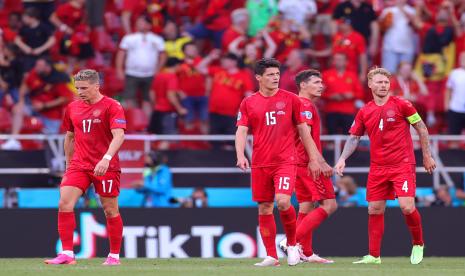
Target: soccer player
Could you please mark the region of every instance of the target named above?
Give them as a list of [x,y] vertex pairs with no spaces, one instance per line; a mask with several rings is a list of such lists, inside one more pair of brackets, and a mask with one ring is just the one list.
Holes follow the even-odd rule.
[[76,264],[73,249],[73,235],[76,224],[74,210],[75,204],[92,183],[101,201],[107,221],[107,230],[110,246],[110,253],[103,265],[120,265],[119,256],[122,238],[123,225],[118,206],[118,197],[120,188],[120,167],[117,153],[124,140],[124,132],[126,125],[123,108],[118,102],[101,94],[99,90],[99,74],[93,70],[81,70],[75,76],[75,85],[79,99],[69,104],[65,112],[63,126],[66,131],[64,143],[66,162],[66,171],[61,182],[58,218],[58,230],[63,250],[56,258],[44,261],[48,264]]
[[[299,212],[297,220],[296,240],[302,247],[301,260],[305,262],[316,263],[333,263],[333,261],[322,258],[313,253],[312,244],[312,232],[337,209],[337,205],[333,186],[329,177],[322,175],[316,180],[309,176],[306,168],[309,158],[300,139],[297,142],[298,162],[296,184],[295,186],[297,199],[299,203]],[[314,102],[322,95],[324,88],[321,75],[319,71],[310,69],[299,72],[294,79],[297,86],[301,103],[301,115],[302,119],[308,126],[309,131],[320,153],[321,153],[320,132],[320,118]],[[285,251],[286,249],[283,239],[279,246]],[[319,207],[314,209],[313,202],[319,202]]]
[[294,190],[296,171],[296,154],[295,139],[299,134],[311,161],[308,165],[312,173],[316,177],[320,175],[322,166],[322,161],[318,159],[318,151],[300,115],[300,100],[295,94],[279,89],[280,69],[280,63],[273,59],[260,59],[255,66],[255,76],[259,84],[259,91],[244,99],[241,104],[237,119],[236,144],[237,166],[244,170],[250,167],[244,152],[248,130],[250,129],[253,136],[252,179],[252,190],[253,200],[258,202],[259,222],[260,233],[268,256],[261,262],[254,265],[259,266],[279,266],[276,249],[276,226],[273,214],[274,200],[276,200],[284,230],[287,238],[288,252],[288,265],[296,265],[300,262],[299,249],[296,245],[295,233],[296,229],[296,215],[295,210],[290,201],[291,195]]
[[423,155],[423,164],[426,171],[431,174],[436,166],[430,151],[428,130],[412,104],[408,101],[398,97],[389,95],[391,74],[384,68],[374,68],[367,74],[368,85],[372,92],[373,100],[360,109],[350,130],[350,136],[346,142],[342,153],[335,167],[337,174],[341,176],[345,167],[345,161],[356,149],[361,137],[366,131],[370,140],[370,171],[368,176],[367,187],[368,214],[369,254],[354,263],[358,264],[381,263],[380,253],[382,237],[384,230],[384,214],[387,200],[392,200],[397,197],[407,225],[412,236],[413,244],[410,260],[412,264],[418,264],[422,261],[424,244],[423,240],[421,218],[419,213],[415,206],[416,177],[415,172],[415,160],[410,130],[410,124],[414,127],[419,136]]

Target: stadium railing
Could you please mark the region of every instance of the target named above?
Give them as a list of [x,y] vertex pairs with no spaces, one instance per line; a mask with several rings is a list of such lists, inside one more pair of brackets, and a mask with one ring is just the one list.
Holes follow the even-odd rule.
[[[465,161],[463,166],[445,166],[439,155],[439,144],[442,142],[448,142],[452,141],[461,142],[465,141],[465,135],[431,135],[430,140],[432,147],[432,154],[437,164],[437,168],[433,174],[433,183],[435,188],[440,185],[441,175],[448,187],[453,187],[454,185],[449,173],[460,173],[465,172]],[[235,135],[167,135],[129,134],[125,136],[125,140],[133,140],[144,141],[144,150],[146,153],[150,151],[152,142],[161,141],[234,141]],[[14,138],[20,140],[33,140],[46,141],[53,156],[58,161],[60,169],[64,171],[64,151],[63,147],[64,141],[64,135],[25,134],[17,135],[12,135],[0,134],[0,140],[6,140],[10,138]],[[236,167],[179,167],[173,166],[171,169],[173,174],[192,173],[244,173]],[[321,135],[321,141],[334,143],[334,160],[338,160],[342,152],[344,141],[349,137],[345,135]],[[50,173],[50,168],[0,168],[0,175],[5,174],[46,174]],[[346,167],[345,173],[369,173],[369,166],[362,167]],[[142,172],[144,168],[126,168],[122,167],[122,173],[135,173]],[[249,158],[252,154],[252,139],[250,136],[246,145],[246,153]],[[416,169],[417,173],[426,173],[423,167],[417,165]],[[365,135],[361,140],[369,140]],[[414,140],[418,140],[418,136],[412,136]]]

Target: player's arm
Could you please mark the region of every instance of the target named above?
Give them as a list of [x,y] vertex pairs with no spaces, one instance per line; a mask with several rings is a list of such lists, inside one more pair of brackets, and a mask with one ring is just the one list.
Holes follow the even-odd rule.
[[94,174],[97,176],[103,176],[106,172],[109,166],[110,161],[114,156],[120,148],[124,141],[124,129],[120,128],[114,128],[116,129],[111,129],[111,132],[113,137],[108,149],[106,153],[99,162],[96,166],[94,170]]
[[418,114],[419,113],[415,113],[415,114],[407,118],[411,123],[413,119],[414,120],[420,120],[415,123],[412,124],[419,136],[423,155],[423,164],[426,170],[430,175],[436,167],[435,161],[432,157],[429,140],[429,134],[426,126]]
[[248,131],[248,127],[240,125],[237,128],[235,136],[235,146],[237,159],[237,163],[236,166],[237,166],[244,171],[250,167],[248,159],[245,156],[245,146],[246,144]]
[[351,156],[354,151],[356,150],[360,140],[361,136],[351,135],[350,135],[346,142],[342,153],[335,167],[336,172],[338,176],[343,176],[343,172],[345,167],[345,162],[349,156]]
[[[311,173],[312,173],[312,177],[316,180],[318,179],[322,171],[322,164],[326,163],[326,162],[319,152],[313,139],[311,135],[307,123],[301,123],[297,125],[297,129],[303,145],[309,158],[309,162],[308,167]],[[329,176],[331,175],[329,172]]]
[[74,153],[74,132],[67,131],[65,135],[64,142],[64,149],[66,164],[66,169],[68,168],[72,159],[72,157]]

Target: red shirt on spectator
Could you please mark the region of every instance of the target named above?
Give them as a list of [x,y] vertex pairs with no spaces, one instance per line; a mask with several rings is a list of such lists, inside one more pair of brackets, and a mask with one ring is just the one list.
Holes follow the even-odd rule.
[[131,13],[131,25],[133,29],[137,17],[146,13],[148,14],[152,21],[152,32],[159,34],[163,32],[164,23],[162,11],[166,4],[159,0],[123,0],[122,11]]
[[[50,102],[60,97],[64,97],[70,99],[73,95],[72,91],[69,89],[68,82],[64,81],[59,81],[47,82],[42,79],[34,70],[34,69],[28,73],[25,79],[25,83],[29,89],[29,95],[32,103],[36,102],[40,102],[45,103]],[[40,111],[41,115],[42,115],[50,119],[61,119],[63,115],[63,112],[65,105],[62,105],[47,109],[45,109]]]
[[3,41],[7,43],[13,43],[17,35],[17,33],[12,30],[8,27],[3,27],[5,28],[0,28]]
[[303,66],[296,69],[297,70],[292,70],[288,68],[287,70],[283,72],[280,78],[280,88],[296,94],[297,94],[298,90],[294,79],[298,72],[303,71],[301,70],[309,69],[305,66]]
[[210,0],[208,4],[206,11],[203,17],[203,22],[206,28],[212,30],[216,31],[223,30],[230,26],[231,22],[230,15],[234,7],[233,1],[227,0]]
[[245,35],[241,33],[232,26],[231,25],[224,33],[222,39],[222,50],[226,52],[228,52],[228,48],[229,44],[237,38],[243,35]]
[[324,14],[332,15],[333,12],[335,8],[340,2],[339,0],[328,0],[326,1],[316,1],[317,6],[317,10],[319,15]]
[[183,19],[187,17],[191,22],[195,22],[199,15],[202,7],[206,6],[206,0],[177,0],[175,1],[169,1],[166,6],[168,14],[175,20],[177,24],[184,24]]
[[234,74],[230,74],[225,70],[220,67],[215,67],[213,66],[209,68],[209,74],[213,77],[212,84],[212,89],[209,101],[209,112],[227,116],[236,116],[241,102],[246,93],[253,90],[254,86],[250,73],[245,70],[240,70]]
[[[323,72],[323,80],[326,86],[326,88],[321,97],[326,100],[325,103],[325,112],[329,112],[340,113],[346,114],[355,115],[356,111],[355,102],[357,99],[361,99],[363,95],[363,89],[359,80],[355,72],[346,70],[343,74],[339,74],[335,69],[330,69]],[[341,101],[335,101],[330,99],[331,96],[337,94],[345,94],[349,92],[352,93],[354,98]]]
[[195,66],[201,61],[200,57],[194,59],[192,63],[185,62],[182,64],[180,66],[177,74],[179,82],[179,89],[184,92],[188,96],[205,96],[206,89],[205,84],[206,80],[205,76],[196,70]]
[[[411,95],[418,96],[420,93],[420,87],[419,87],[417,82],[411,79],[405,83],[406,82],[399,82],[398,78],[394,76],[391,79],[390,89],[392,93],[392,95],[402,97],[408,97]],[[405,95],[404,91],[406,90],[404,89],[408,89],[410,95]],[[405,86],[407,87],[402,87]]]
[[291,51],[295,49],[299,49],[301,46],[301,42],[299,38],[299,33],[294,32],[288,33],[284,33],[278,30],[274,30],[270,35],[276,44],[277,46],[275,57],[278,61],[283,62],[284,62],[286,58]]
[[169,91],[175,91],[179,90],[179,86],[178,79],[175,73],[165,72],[159,72],[155,77],[152,84],[152,89],[155,94],[155,103],[153,107],[154,111],[165,112],[175,112],[176,110],[174,106],[170,102],[167,96]]
[[366,53],[366,44],[363,36],[355,31],[351,31],[348,35],[344,35],[340,33],[336,33],[333,39],[333,53],[339,52],[345,54],[347,58],[347,69],[354,72],[358,72],[359,62],[359,55]]
[[81,24],[85,17],[84,7],[80,8],[77,8],[72,5],[68,2],[59,6],[56,11],[56,15],[60,20],[62,22],[68,26],[73,29],[77,28],[77,26]]

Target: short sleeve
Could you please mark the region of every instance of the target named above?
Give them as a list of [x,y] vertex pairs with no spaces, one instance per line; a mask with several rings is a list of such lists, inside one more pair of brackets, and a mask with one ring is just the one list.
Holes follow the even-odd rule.
[[178,79],[176,75],[173,75],[175,76],[169,78],[167,84],[167,91],[173,91],[179,90],[179,84]]
[[155,42],[157,50],[161,52],[165,51],[165,42],[163,38],[159,36],[156,36]]
[[69,104],[65,110],[64,117],[62,123],[61,129],[65,131],[66,132],[74,132],[74,125],[73,127],[72,121],[70,115],[70,110],[71,106]]
[[452,89],[454,88],[454,71],[452,71],[447,80],[446,85],[447,88]]
[[117,103],[112,103],[112,104],[109,109],[110,129],[118,129],[116,128],[126,129],[126,121],[123,108],[119,102],[115,102]]
[[291,96],[292,102],[292,118],[294,125],[298,125],[305,122],[302,118],[301,116],[301,112],[302,104],[300,100],[297,96],[292,94],[292,98]]
[[301,106],[301,120],[307,124],[307,125],[312,126],[314,125],[314,119],[315,111],[316,111],[312,104],[308,104],[302,103]]
[[237,121],[236,126],[244,126],[248,127],[249,125],[249,120],[247,110],[246,99],[244,99],[241,103],[238,114],[237,115]]
[[351,127],[349,131],[350,134],[357,136],[363,136],[365,132],[365,127],[363,117],[363,109],[362,109],[360,110],[359,110]]
[[422,120],[420,116],[417,112],[417,111],[413,105],[410,101],[404,99],[400,99],[400,110],[402,114],[402,116],[406,118],[411,125],[415,124]]
[[128,35],[127,35],[123,37],[121,41],[119,47],[121,48],[119,49],[128,50],[130,47],[130,43]]
[[361,34],[359,37],[358,35],[357,44],[357,51],[359,54],[360,55],[365,53],[366,51],[366,44],[365,40]]

